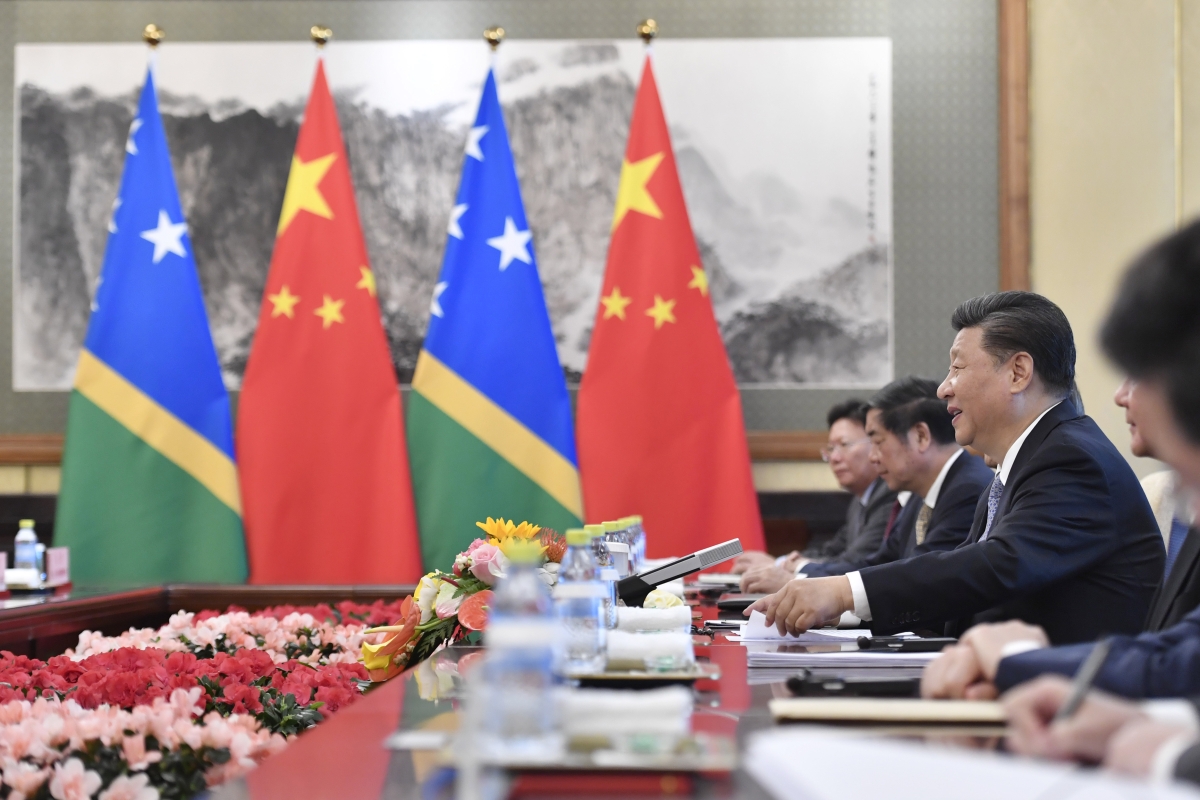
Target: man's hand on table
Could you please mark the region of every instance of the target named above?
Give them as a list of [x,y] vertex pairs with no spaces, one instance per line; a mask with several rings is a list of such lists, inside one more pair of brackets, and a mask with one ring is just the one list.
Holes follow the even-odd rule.
[[797,634],[829,624],[836,624],[842,613],[853,610],[854,602],[849,580],[843,576],[790,581],[777,592],[754,603],[744,612],[747,617],[754,611],[761,611],[766,617],[766,624],[775,626],[781,634]]
[[1158,750],[1169,741],[1178,737],[1194,738],[1194,731],[1182,725],[1143,719],[1139,719],[1123,725],[1111,738],[1102,764],[1110,770],[1138,777],[1150,777]]
[[1042,647],[1050,645],[1043,629],[1016,620],[1004,623],[980,625],[971,628],[961,639],[958,645],[948,648],[926,668],[922,676],[921,691],[923,697],[981,700],[995,699],[997,695],[994,681],[1005,647],[1012,643],[1028,641]]
[[1060,676],[1042,676],[1007,693],[1003,701],[1008,718],[1008,747],[1015,753],[1059,760],[1080,760],[1097,764],[1104,759],[1114,735],[1126,725],[1148,719],[1137,705],[1097,691],[1090,692],[1073,717],[1061,722],[1054,722],[1054,716],[1070,694],[1072,682]]
[[[756,568],[776,566],[776,558],[767,553],[760,551],[749,551],[738,555],[733,562],[732,572],[742,574]],[[794,551],[788,558],[800,555]]]
[[745,593],[760,593],[769,594],[779,591],[789,582],[795,579],[795,571],[773,565],[758,567],[747,571],[742,576],[740,584],[741,591]]

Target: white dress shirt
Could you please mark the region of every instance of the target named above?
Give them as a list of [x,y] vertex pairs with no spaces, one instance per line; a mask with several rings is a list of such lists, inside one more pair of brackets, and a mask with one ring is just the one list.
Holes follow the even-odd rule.
[[[1002,484],[1007,484],[1008,479],[1014,463],[1024,442],[1031,432],[1047,413],[1063,401],[1059,401],[1042,412],[1022,433],[1009,448],[1002,461],[998,471]],[[846,574],[850,584],[854,601],[853,613],[864,621],[871,621],[872,617],[869,602],[865,588],[859,572],[855,571]],[[927,504],[934,505],[926,500]]]
[[931,487],[924,498],[924,504],[931,509],[935,508],[942,486],[951,467],[960,457],[965,450],[959,448],[954,454],[949,457],[942,467]]

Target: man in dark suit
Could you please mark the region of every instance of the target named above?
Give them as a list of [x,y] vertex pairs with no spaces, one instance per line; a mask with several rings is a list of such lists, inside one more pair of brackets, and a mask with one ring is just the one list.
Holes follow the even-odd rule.
[[755,569],[778,569],[785,579],[791,578],[797,565],[805,560],[818,560],[830,558],[861,558],[877,550],[892,519],[891,514],[896,495],[879,476],[877,467],[870,459],[871,443],[864,430],[868,407],[862,399],[849,399],[834,405],[827,414],[828,441],[821,451],[822,460],[828,463],[838,485],[852,494],[844,523],[830,540],[801,553],[794,551],[788,555],[777,558],[761,551],[750,551],[742,554],[734,561],[733,572],[743,573]]
[[[980,457],[969,454],[958,445],[945,401],[937,397],[938,383],[911,376],[890,382],[871,399],[865,429],[872,442],[871,457],[890,490],[912,493],[889,534],[875,552],[860,558],[844,558],[800,566],[798,577],[832,576],[933,551],[953,550],[964,541],[970,530],[978,499],[992,482],[993,474]],[[743,592],[776,592],[783,584],[773,585],[750,572],[743,579]]]
[[[1058,675],[1043,675],[1010,691],[1004,699],[1010,722],[1008,744],[1015,752],[1066,760],[1100,761],[1112,770],[1161,779],[1177,778],[1200,784],[1200,714],[1195,699],[1200,693],[1200,610],[1193,610],[1178,624],[1163,631],[1135,637],[1115,637],[1094,684],[1132,697],[1193,697],[1193,701],[1161,699],[1152,704],[1136,704],[1094,690],[1070,718],[1058,721],[1057,714],[1071,691],[1070,681]],[[1126,275],[1101,333],[1105,353],[1131,376],[1129,408],[1136,411],[1139,431],[1191,492],[1200,491],[1200,291],[1200,223],[1194,223],[1155,245],[1135,262]],[[1032,664],[1068,672],[1091,647],[1058,648],[1018,653],[1010,648],[1019,641],[1006,644],[996,680],[1003,685],[1023,677],[1022,670]]]
[[938,392],[947,402],[959,445],[971,445],[999,464],[995,479],[979,503],[968,540],[954,551],[929,553],[837,577],[793,581],[747,610],[761,610],[780,630],[795,633],[828,623],[850,610],[881,633],[945,624],[953,636],[979,622],[1019,618],[1041,626],[1056,644],[1091,640],[1103,633],[1140,631],[1162,571],[1165,550],[1150,508],[1130,467],[1091,419],[1066,402],[1074,380],[1075,349],[1069,321],[1052,301],[1029,292],[1002,292],[964,302],[954,313],[952,323],[956,331],[949,373]]
[[[1045,632],[1039,628],[1016,622],[976,626],[963,637],[958,646],[949,648],[924,672],[922,690],[926,697],[985,699],[1039,675],[1049,673],[1073,675],[1091,650],[1092,644],[1050,648]],[[1193,645],[1200,650],[1200,640],[1190,641],[1200,633],[1200,614],[1186,626],[1165,636],[1144,636],[1130,644],[1130,653],[1110,657],[1097,685],[1130,697],[1170,695],[1200,689],[1200,670],[1194,679],[1175,669],[1163,677],[1146,669],[1147,659],[1182,665],[1195,658],[1195,667],[1200,667],[1200,652],[1188,654]],[[1152,633],[1174,627],[1200,605],[1200,537],[1185,529],[1175,556],[1155,594],[1143,630]],[[1124,409],[1131,436],[1131,451],[1138,457],[1157,457],[1152,443],[1143,433],[1144,428],[1161,436],[1161,427],[1153,419],[1145,420],[1144,388],[1127,378],[1114,393],[1114,402]]]

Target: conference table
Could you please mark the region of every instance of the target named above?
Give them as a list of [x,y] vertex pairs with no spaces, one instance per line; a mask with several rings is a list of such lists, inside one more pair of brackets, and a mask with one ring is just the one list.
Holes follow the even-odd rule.
[[[365,697],[305,734],[244,778],[224,785],[213,793],[214,800],[273,800],[277,798],[414,798],[453,797],[451,773],[439,751],[459,720],[462,684],[458,664],[483,650],[477,647],[450,647],[413,669],[372,690]],[[732,737],[740,750],[752,733],[774,725],[767,703],[773,698],[790,696],[784,682],[790,671],[747,669],[747,649],[724,634],[694,636],[697,658],[719,666],[720,678],[696,682],[692,730]],[[551,782],[531,780],[529,775],[513,776],[514,796],[629,797],[667,795],[707,798],[766,798],[770,796],[741,768],[725,773],[698,775],[657,772],[597,778],[593,773],[555,773]],[[1001,729],[982,726],[913,725],[887,728],[877,726],[862,728],[878,734],[939,741],[961,747],[996,748]],[[383,741],[398,731],[414,734],[401,739],[429,742],[428,749],[386,749]],[[716,617],[715,610],[705,602],[698,607],[704,618]]]
[[[480,647],[450,647],[386,683],[372,687],[363,698],[292,740],[285,750],[269,758],[247,776],[213,789],[213,800],[273,800],[277,798],[428,798],[453,796],[450,772],[440,751],[448,735],[458,727],[462,685],[461,664],[483,653]],[[130,627],[159,626],[177,611],[223,610],[233,604],[249,611],[282,604],[302,605],[322,602],[392,600],[411,594],[412,586],[251,586],[171,585],[90,589],[66,587],[49,594],[0,598],[0,649],[45,659],[75,645],[80,630],[99,630],[111,635]],[[723,633],[693,636],[697,659],[718,666],[720,677],[695,682],[692,731],[729,737],[740,752],[751,734],[775,725],[767,704],[774,698],[791,696],[785,685],[790,669],[748,669],[746,648]],[[601,781],[589,773],[553,773],[552,786],[567,787],[573,796],[625,798],[658,795],[723,798],[765,798],[769,796],[745,771],[736,767],[730,771],[696,775],[682,772],[606,773]],[[957,747],[996,748],[1002,730],[984,726],[907,725],[901,727],[859,726],[859,730],[880,735],[949,743]],[[513,786],[519,796],[549,796],[547,785],[524,773],[516,775]],[[430,742],[428,748],[387,749],[383,742],[398,731]],[[702,621],[718,616],[711,597],[698,597],[693,590],[688,595]]]

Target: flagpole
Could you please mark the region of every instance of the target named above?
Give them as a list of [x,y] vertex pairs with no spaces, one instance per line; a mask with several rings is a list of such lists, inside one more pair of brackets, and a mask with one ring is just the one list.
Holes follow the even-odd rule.
[[490,61],[490,69],[494,70],[497,59],[498,48],[505,37],[505,31],[503,27],[497,26],[493,26],[485,29],[483,36],[489,47],[491,52]]
[[645,42],[647,55],[652,54],[652,42],[658,33],[658,24],[654,19],[649,18],[640,22],[636,27],[637,35]]
[[165,31],[154,23],[149,23],[143,28],[142,37],[149,49],[148,67],[152,71],[156,71],[157,61],[156,57],[157,47],[165,36]]

